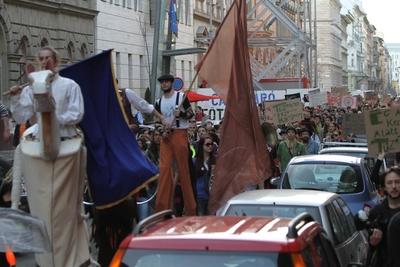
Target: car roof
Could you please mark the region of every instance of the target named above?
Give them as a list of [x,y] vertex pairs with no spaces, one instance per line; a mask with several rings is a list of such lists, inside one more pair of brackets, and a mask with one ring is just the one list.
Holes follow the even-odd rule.
[[265,190],[259,190],[247,191],[239,194],[230,199],[228,202],[229,205],[240,204],[251,204],[255,205],[264,204],[285,205],[306,206],[320,206],[327,202],[332,198],[339,197],[337,194],[329,192],[321,191],[310,190],[292,189],[269,189]]
[[350,142],[323,142],[321,144],[323,148],[330,147],[335,147],[339,146],[344,147],[342,146],[351,147],[366,147],[369,145],[365,142],[360,142],[356,143]]
[[299,224],[298,236],[292,237],[288,235],[290,223],[296,219],[266,217],[238,216],[228,216],[224,217],[212,216],[199,216],[197,217],[178,217],[159,222],[137,235],[131,235],[121,243],[121,248],[150,249],[164,249],[197,250],[234,251],[300,251],[305,245],[310,235],[313,236],[321,231],[321,227],[316,221],[307,221],[303,224]]
[[343,155],[327,154],[319,154],[317,155],[310,155],[300,156],[292,158],[289,164],[309,163],[326,162],[331,162],[353,164],[359,165],[363,158],[357,157]]
[[343,152],[347,152],[352,153],[352,152],[359,153],[364,153],[368,154],[368,148],[366,147],[329,147],[321,149],[319,153],[321,154],[324,153]]

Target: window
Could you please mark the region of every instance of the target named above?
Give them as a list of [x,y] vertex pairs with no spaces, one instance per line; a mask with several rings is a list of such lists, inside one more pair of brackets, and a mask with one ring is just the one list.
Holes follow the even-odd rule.
[[185,0],[185,24],[190,26],[191,24],[191,13],[190,15],[191,8],[191,4],[189,0]]
[[267,216],[278,217],[293,218],[302,213],[305,212],[309,213],[315,220],[322,224],[322,221],[318,207],[309,206],[293,205],[272,205],[264,204],[231,204],[225,214],[222,215],[227,216]]
[[114,0],[115,5],[119,6],[120,4],[120,0]]
[[176,5],[177,10],[177,14],[178,12],[177,17],[178,21],[182,23],[184,22],[184,15],[185,9],[184,4],[183,4],[185,0],[178,0],[177,2],[176,0],[177,6]]
[[[243,267],[247,266],[258,267],[263,267],[267,266],[271,267],[286,266],[290,266],[291,260],[289,254],[285,253],[269,252],[257,253],[249,252],[201,251],[179,250],[162,250],[148,249],[144,250],[134,249],[128,249],[124,255],[122,261],[122,266],[133,266],[142,267],[146,266],[157,267],[185,267],[226,266],[237,266]],[[306,265],[310,267],[314,265]]]
[[143,0],[137,0],[138,2],[138,7],[137,5],[138,9],[137,11],[142,12],[143,12]]
[[69,59],[69,63],[72,63],[75,59],[75,50],[74,46],[72,42],[69,42],[67,49],[68,59]]
[[143,89],[145,88],[145,83],[146,79],[145,72],[145,67],[146,69],[144,57],[143,55],[140,55],[139,58],[140,75],[140,88]]
[[133,0],[134,2],[133,1],[134,5],[134,10],[137,11],[138,9],[138,0]]
[[192,83],[193,77],[193,76],[192,61],[189,61],[189,82]]
[[326,207],[327,212],[333,234],[334,240],[333,240],[335,244],[340,244],[344,242],[346,240],[345,231],[342,226],[337,214],[336,213],[335,209],[332,204],[328,204]]
[[132,0],[126,0],[127,2],[127,8],[130,9],[132,8]]
[[119,82],[120,85],[121,83],[121,59],[120,52],[116,52],[116,75]]
[[44,37],[41,41],[40,46],[43,47],[50,45],[49,44],[48,40],[45,38]]
[[132,54],[128,54],[128,73],[129,87],[132,88],[133,88],[133,69]]
[[21,54],[24,56],[27,56],[28,54],[29,41],[27,37],[25,36],[23,36],[20,41],[16,51],[16,53]]
[[182,77],[181,77],[184,83],[185,81],[185,64],[183,60],[181,62],[181,72],[182,70],[181,74],[182,72]]
[[345,216],[346,224],[348,225],[350,233],[350,235],[353,235],[357,230],[355,225],[354,218],[349,208],[342,198],[338,198],[337,201],[339,205]]
[[361,173],[360,167],[356,165],[348,165],[344,163],[331,163],[327,164],[315,163],[303,163],[299,164],[295,164],[289,165],[284,177],[284,188],[301,189],[316,189],[335,193],[344,194],[357,193],[362,191],[364,185]]
[[86,44],[82,44],[80,51],[81,57],[83,59],[87,57],[88,55],[88,50]]

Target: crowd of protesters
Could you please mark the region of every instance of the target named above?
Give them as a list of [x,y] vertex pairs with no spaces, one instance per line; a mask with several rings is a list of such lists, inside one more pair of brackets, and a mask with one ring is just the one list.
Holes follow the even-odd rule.
[[[375,105],[363,104],[356,109],[335,107],[304,107],[304,120],[287,125],[272,126],[276,138],[276,142],[271,142],[266,135],[267,144],[267,148],[270,152],[271,164],[273,168],[273,176],[279,176],[285,169],[291,158],[302,155],[318,154],[322,143],[327,142],[360,142],[360,140],[366,141],[366,135],[362,135],[358,136],[350,133],[345,133],[343,127],[344,118],[346,113],[361,113],[367,110],[384,107],[377,104]],[[188,139],[190,146],[192,181],[197,202],[197,213],[200,215],[208,214],[207,209],[209,191],[213,178],[213,171],[216,161],[220,139],[220,129],[223,121],[215,124],[204,114],[200,106],[196,106],[195,110],[196,112],[194,117],[189,120]],[[163,128],[161,124],[152,124],[154,125],[137,127],[135,131],[139,146],[142,150],[154,164],[159,165],[160,161],[160,141],[163,137]],[[264,188],[269,188],[268,176]],[[177,175],[175,175],[175,183],[179,184]],[[398,103],[393,101],[386,106]],[[182,201],[177,199],[175,195],[175,201]],[[264,127],[266,122],[261,122]],[[179,189],[174,193],[179,194]]]

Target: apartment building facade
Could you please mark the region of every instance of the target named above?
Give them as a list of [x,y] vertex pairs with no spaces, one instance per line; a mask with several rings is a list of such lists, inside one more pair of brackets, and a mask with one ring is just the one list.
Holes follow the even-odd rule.
[[318,51],[317,55],[318,75],[318,86],[324,90],[329,90],[333,87],[338,87],[342,86],[343,75],[342,52],[345,54],[342,50],[342,41],[345,36],[343,36],[342,27],[342,19],[340,12],[342,6],[339,0],[321,0],[317,2],[317,12],[316,16],[317,22],[317,47]]
[[[108,49],[113,49],[113,56],[116,73],[120,88],[130,88],[134,89],[143,96],[145,91],[150,85],[151,65],[152,59],[155,23],[155,0],[97,0],[97,9],[99,13],[96,19],[96,52],[100,52]],[[191,48],[194,43],[193,18],[193,1],[187,0],[176,0],[178,27],[178,36],[173,38],[171,45],[172,49]],[[187,88],[194,76],[195,55],[182,55],[171,58],[171,74],[183,79],[185,88]],[[168,15],[167,13],[169,1],[164,1],[165,23],[164,34],[166,39],[168,28]],[[166,49],[165,40],[159,50],[162,51]]]

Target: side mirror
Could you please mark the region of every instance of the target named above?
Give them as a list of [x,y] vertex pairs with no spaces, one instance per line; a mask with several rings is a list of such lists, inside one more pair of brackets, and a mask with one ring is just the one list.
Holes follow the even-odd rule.
[[279,187],[279,185],[281,181],[281,177],[272,177],[270,180],[270,184],[274,186],[275,187]]

